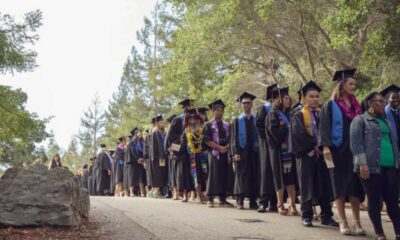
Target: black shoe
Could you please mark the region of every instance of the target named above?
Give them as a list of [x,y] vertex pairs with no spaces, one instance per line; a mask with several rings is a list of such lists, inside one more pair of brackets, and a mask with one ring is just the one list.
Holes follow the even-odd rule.
[[265,213],[266,211],[266,207],[265,206],[261,204],[257,210],[258,213]]
[[305,227],[313,227],[312,221],[309,219],[303,219],[302,221],[302,225]]
[[328,218],[330,219],[321,220],[321,225],[336,227],[339,227],[339,223],[334,220],[333,218]]
[[257,210],[259,207],[257,203],[258,202],[250,202],[249,207],[250,209]]

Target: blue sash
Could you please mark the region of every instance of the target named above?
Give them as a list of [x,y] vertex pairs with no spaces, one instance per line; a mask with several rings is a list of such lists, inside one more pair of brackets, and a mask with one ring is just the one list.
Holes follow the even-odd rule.
[[338,104],[333,100],[331,100],[332,104],[332,121],[331,125],[332,135],[332,142],[335,147],[340,147],[343,142],[343,117],[342,112]]
[[[242,149],[246,147],[247,143],[246,132],[245,115],[243,114],[241,114],[238,119],[239,137],[239,144]],[[256,151],[258,148],[258,134],[255,126],[256,126],[255,118],[252,114],[253,122],[254,120],[253,129],[253,141],[255,149]]]

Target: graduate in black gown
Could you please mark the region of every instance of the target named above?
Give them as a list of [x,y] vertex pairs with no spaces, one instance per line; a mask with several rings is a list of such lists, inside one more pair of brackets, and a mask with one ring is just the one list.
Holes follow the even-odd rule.
[[[204,124],[203,119],[198,112],[198,109],[193,108],[189,110],[185,118],[184,127],[185,129],[181,137],[181,154],[185,156],[184,158],[188,160],[190,164],[191,168],[191,175],[196,193],[198,201],[201,203],[206,203],[205,195],[208,169],[208,163],[207,152],[202,140],[203,135],[202,133]],[[193,195],[193,201],[195,198]]]
[[[176,174],[177,172],[177,163],[176,159],[173,154],[169,151],[167,151],[168,159],[167,164],[168,162],[168,185],[169,189],[173,194],[172,198],[175,200],[177,199],[177,194],[176,196],[177,190]],[[167,122],[171,125],[172,121],[177,117],[176,114],[174,114],[167,118]],[[168,149],[167,144],[167,140],[164,143],[165,150],[166,149]],[[166,138],[167,139],[170,137],[168,135],[169,131],[168,131]]]
[[[324,104],[321,114],[319,137],[319,146],[323,146],[323,154],[329,168],[336,206],[340,220],[340,230],[341,234],[346,235],[352,234],[351,228],[349,227],[345,213],[345,201],[349,200],[351,204],[353,216],[353,223],[359,235],[365,234],[361,226],[360,217],[360,204],[364,199],[365,195],[360,180],[354,171],[353,160],[353,156],[350,147],[350,126],[352,121],[356,116],[361,114],[361,107],[355,96],[355,88],[356,80],[354,77],[356,69],[337,71],[334,76],[333,80],[338,82],[330,100]],[[331,169],[330,165],[335,165]]]
[[146,196],[146,172],[144,168],[144,148],[145,142],[143,138],[143,134],[141,130],[137,129],[137,130],[133,131],[134,135],[133,141],[131,145],[131,151],[133,151],[133,154],[131,154],[132,160],[133,172],[132,185],[136,187],[137,186],[139,186],[141,195],[142,197]]
[[115,190],[115,196],[119,197],[125,195],[125,190],[123,187],[124,174],[125,156],[126,142],[126,138],[121,136],[118,140],[118,145],[115,151],[115,153],[113,157],[113,170],[111,176],[112,177],[111,182],[112,183],[111,187],[116,189]]
[[129,136],[129,141],[127,145],[126,144],[125,158],[123,186],[128,192],[129,190],[129,195],[130,197],[134,197],[135,193],[135,186],[133,183],[134,174],[133,167],[135,161],[137,165],[137,160],[135,154],[133,146],[133,142],[137,128],[134,128],[131,132]]
[[268,145],[266,140],[265,123],[266,117],[272,106],[271,100],[272,96],[272,91],[278,84],[273,84],[267,87],[266,99],[267,101],[264,105],[260,106],[256,114],[256,125],[259,137],[259,148],[260,170],[260,198],[258,212],[262,213],[266,212],[267,207],[270,212],[277,212],[277,199],[274,185],[272,169],[271,162],[270,162]]
[[80,186],[83,188],[84,188],[88,190],[88,165],[86,164],[84,164],[81,170]]
[[148,196],[157,198],[161,197],[160,193],[160,189],[167,185],[168,179],[167,175],[168,171],[166,162],[167,156],[164,147],[165,136],[164,129],[163,117],[160,115],[152,119],[152,124],[153,122],[155,126],[150,134],[149,141],[149,146],[148,153],[150,176],[151,186],[151,190]]
[[95,179],[97,193],[102,196],[111,194],[110,193],[110,179],[112,167],[112,162],[111,158],[107,152],[106,145],[102,144],[101,145],[101,150],[97,157],[96,158],[94,165],[94,172],[96,180]]
[[400,145],[400,113],[399,109],[400,93],[400,89],[397,85],[392,85],[388,87],[381,91],[382,96],[384,96],[387,102],[387,104],[385,108],[385,114],[388,121],[392,128],[392,129],[396,129],[395,136],[397,140],[398,144],[399,147]]
[[208,207],[214,207],[214,197],[219,197],[219,206],[224,207],[231,207],[232,205],[226,201],[226,198],[233,193],[233,175],[232,162],[229,155],[229,142],[230,126],[228,122],[223,121],[223,117],[225,106],[224,102],[221,100],[217,100],[209,105],[210,108],[213,114],[213,118],[209,121],[205,123],[203,133],[203,141],[208,147],[208,163],[209,170],[208,175],[206,195],[208,196]]
[[319,205],[321,209],[321,224],[338,227],[338,223],[332,219],[333,214],[330,203],[333,201],[333,195],[328,168],[322,156],[322,152],[318,145],[318,136],[320,117],[318,108],[320,87],[312,81],[311,81],[299,90],[303,96],[303,107],[294,113],[291,120],[290,131],[291,135],[290,142],[290,150],[296,158],[297,172],[301,195],[301,201],[302,223],[305,227],[312,227],[313,213],[313,205]]
[[[288,88],[281,88],[275,87],[272,91],[272,100],[273,98],[272,109],[268,112],[265,123],[267,140],[269,149],[269,153],[272,169],[274,182],[278,203],[278,212],[282,215],[286,215],[289,213],[292,215],[299,215],[295,205],[296,197],[296,185],[297,177],[294,157],[292,155],[289,150],[289,140],[290,113],[291,101]],[[290,199],[289,210],[284,207],[284,196],[285,188]]]
[[259,194],[259,171],[258,148],[258,136],[255,121],[255,117],[252,113],[253,101],[256,97],[246,92],[245,91],[237,100],[241,105],[243,112],[239,117],[234,119],[231,127],[230,150],[233,157],[235,170],[234,191],[234,195],[236,196],[237,206],[238,209],[244,209],[244,199],[247,197],[250,201],[250,209],[257,209],[258,207],[256,200]]
[[[191,174],[190,164],[188,160],[184,155],[179,152],[179,148],[181,144],[181,137],[184,130],[184,121],[187,110],[193,107],[193,99],[185,99],[179,103],[183,109],[183,114],[180,115],[174,118],[168,131],[166,142],[166,146],[168,150],[172,156],[171,157],[176,163],[176,186],[177,192],[174,193],[173,199],[178,200],[182,196],[185,203],[187,200],[187,193],[194,190]],[[174,146],[177,147],[174,150]]]

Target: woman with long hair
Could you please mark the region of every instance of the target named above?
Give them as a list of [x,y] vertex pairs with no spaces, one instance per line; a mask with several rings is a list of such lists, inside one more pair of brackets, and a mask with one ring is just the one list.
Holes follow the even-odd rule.
[[[342,70],[335,73],[333,80],[338,82],[336,87],[333,92],[331,99],[324,104],[321,114],[319,137],[318,145],[323,147],[323,155],[329,169],[331,178],[335,201],[340,220],[339,224],[340,234],[347,235],[353,234],[358,235],[365,235],[365,232],[361,225],[360,218],[360,204],[364,199],[365,195],[358,176],[353,171],[353,156],[350,147],[350,124],[355,117],[361,114],[361,106],[355,97],[356,81],[354,77],[356,69]],[[347,222],[345,211],[345,204],[346,200],[350,201],[353,217],[354,232],[353,233]]]
[[[299,215],[295,205],[296,197],[296,171],[294,158],[289,151],[289,135],[290,113],[291,101],[288,88],[279,89],[277,86],[272,92],[272,100],[273,98],[272,108],[267,115],[265,122],[266,132],[273,175],[274,182],[278,203],[278,212],[282,215],[286,215],[290,212],[291,215]],[[289,210],[284,207],[284,194],[285,188],[290,199],[290,203]]]
[[61,158],[59,154],[57,152],[53,157],[48,166],[49,171],[50,170],[57,167],[62,167]]

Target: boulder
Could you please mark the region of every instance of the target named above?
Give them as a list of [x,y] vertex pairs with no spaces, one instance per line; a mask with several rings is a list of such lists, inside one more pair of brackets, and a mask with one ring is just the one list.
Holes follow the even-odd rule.
[[42,225],[59,226],[76,226],[80,224],[82,220],[89,218],[89,210],[90,206],[89,195],[86,189],[81,188],[77,178],[68,170],[64,168],[55,168],[49,171],[46,166],[38,164],[39,165],[31,165],[21,168],[11,168],[6,171],[0,179],[0,225],[7,226],[38,226]]

